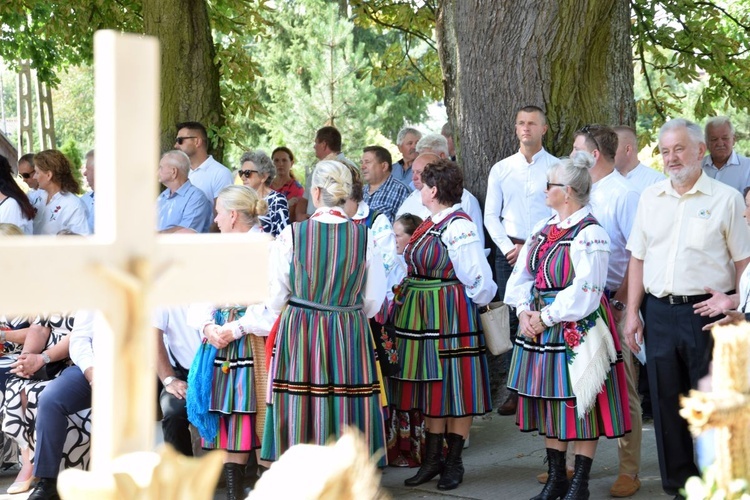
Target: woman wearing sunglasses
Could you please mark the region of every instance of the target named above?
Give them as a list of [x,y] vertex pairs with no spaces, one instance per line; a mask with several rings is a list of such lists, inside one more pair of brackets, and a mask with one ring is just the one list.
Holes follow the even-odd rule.
[[22,229],[25,234],[33,234],[33,222],[35,211],[31,203],[26,195],[16,182],[12,173],[11,167],[6,157],[0,155],[0,223],[14,224]]
[[[515,268],[507,284],[505,302],[516,309],[519,322],[509,373],[508,388],[519,395],[516,423],[523,432],[537,431],[545,437],[548,466],[548,478],[543,490],[535,499],[589,499],[589,476],[599,436],[617,438],[630,431],[626,382],[620,347],[607,297],[604,293],[608,269],[610,245],[607,233],[587,208],[592,183],[588,169],[594,165],[593,156],[579,151],[574,158],[563,160],[552,166],[547,175],[546,204],[558,214],[536,225],[531,237],[521,249]],[[572,480],[568,481],[565,462],[568,441],[575,441],[575,468]]]
[[255,190],[260,198],[266,201],[268,205],[268,212],[260,218],[263,231],[271,234],[276,238],[289,223],[289,211],[287,199],[283,194],[273,190],[270,186],[276,175],[276,169],[272,161],[265,152],[258,150],[246,152],[242,155],[240,160],[241,168],[238,173],[243,184]]

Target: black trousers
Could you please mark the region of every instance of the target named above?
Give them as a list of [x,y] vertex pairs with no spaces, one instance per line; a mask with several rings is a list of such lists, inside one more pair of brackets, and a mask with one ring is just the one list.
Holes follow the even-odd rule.
[[[163,414],[162,425],[162,430],[165,442],[170,444],[178,451],[184,455],[193,456],[192,445],[192,441],[187,414],[186,401],[175,397],[164,389],[162,389],[159,398],[159,403]],[[188,372],[180,367],[174,368],[176,377],[181,380],[187,381]]]
[[652,403],[658,456],[663,489],[670,495],[675,495],[690,476],[701,474],[694,460],[693,440],[686,421],[679,414],[680,405],[679,398],[691,389],[697,388],[698,381],[708,373],[713,347],[713,339],[710,333],[702,331],[703,326],[717,320],[694,314],[693,304],[669,305],[647,294],[644,306],[644,315],[646,326],[646,349],[649,385]]

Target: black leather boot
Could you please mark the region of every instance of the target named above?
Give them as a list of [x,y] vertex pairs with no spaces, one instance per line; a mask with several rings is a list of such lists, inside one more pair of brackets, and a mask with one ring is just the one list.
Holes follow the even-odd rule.
[[244,470],[245,466],[240,464],[229,462],[224,464],[224,472],[226,480],[226,486],[227,500],[240,500],[246,497],[243,490]]
[[548,477],[544,487],[540,494],[530,500],[555,500],[565,496],[569,487],[569,483],[566,472],[566,452],[553,449],[547,447]]
[[454,433],[449,433],[446,437],[448,448],[444,469],[437,486],[441,490],[451,490],[457,488],[463,479],[464,469],[462,459],[462,453],[465,440],[462,436]]
[[590,495],[588,487],[590,470],[594,459],[581,455],[575,455],[575,464],[574,475],[571,481],[570,487],[563,500],[588,500]]
[[39,500],[59,500],[60,498],[57,492],[56,486],[57,482],[57,478],[40,478],[31,494],[29,495],[28,499]]
[[427,482],[443,472],[443,460],[442,456],[443,444],[443,434],[434,434],[426,431],[425,453],[423,454],[421,467],[415,476],[407,479],[403,482],[407,486],[416,486]]

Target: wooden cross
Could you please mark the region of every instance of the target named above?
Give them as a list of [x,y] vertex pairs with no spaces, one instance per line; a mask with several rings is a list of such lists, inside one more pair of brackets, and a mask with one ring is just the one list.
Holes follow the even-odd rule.
[[113,333],[97,336],[94,374],[91,470],[106,469],[113,458],[131,452],[151,450],[154,444],[155,394],[154,332],[150,317],[152,307],[200,302],[258,303],[266,298],[268,291],[268,240],[247,234],[201,235],[156,235],[157,170],[159,158],[159,44],[154,38],[100,30],[95,36],[95,119],[97,171],[96,222],[95,237],[44,237],[0,239],[1,302],[4,314],[32,314],[83,309],[100,309],[109,321]]
[[696,436],[706,429],[714,429],[713,439],[715,447],[716,460],[711,475],[715,479],[717,488],[724,491],[729,499],[735,496],[729,492],[733,480],[750,478],[750,375],[747,370],[750,359],[750,324],[745,324],[722,326],[713,328],[714,344],[712,370],[712,392],[707,393],[691,390],[689,397],[682,397],[680,414],[689,422],[692,432]]

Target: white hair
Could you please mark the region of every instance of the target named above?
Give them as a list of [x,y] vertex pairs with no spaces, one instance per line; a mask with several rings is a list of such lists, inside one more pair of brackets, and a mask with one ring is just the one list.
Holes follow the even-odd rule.
[[430,152],[440,155],[441,153],[446,157],[450,156],[447,139],[443,135],[431,133],[424,136],[417,142],[416,147],[417,153]]
[[397,145],[399,146],[403,144],[405,137],[409,134],[415,135],[418,139],[418,140],[422,138],[422,133],[418,130],[412,127],[404,127],[398,132],[397,137]]
[[720,126],[729,125],[730,134],[733,135],[735,134],[735,130],[733,125],[729,117],[725,116],[718,116],[712,118],[707,121],[704,128],[705,132],[705,142],[708,143],[708,132],[709,128],[722,127]]
[[661,142],[661,138],[666,132],[675,130],[679,128],[685,128],[690,138],[696,145],[705,144],[704,134],[700,126],[693,122],[682,118],[676,118],[667,122],[660,128],[659,135],[659,142]]
[[191,164],[190,159],[187,154],[180,150],[172,150],[163,154],[161,158],[162,160],[166,160],[169,164],[177,168],[181,175],[187,178],[189,173]]

